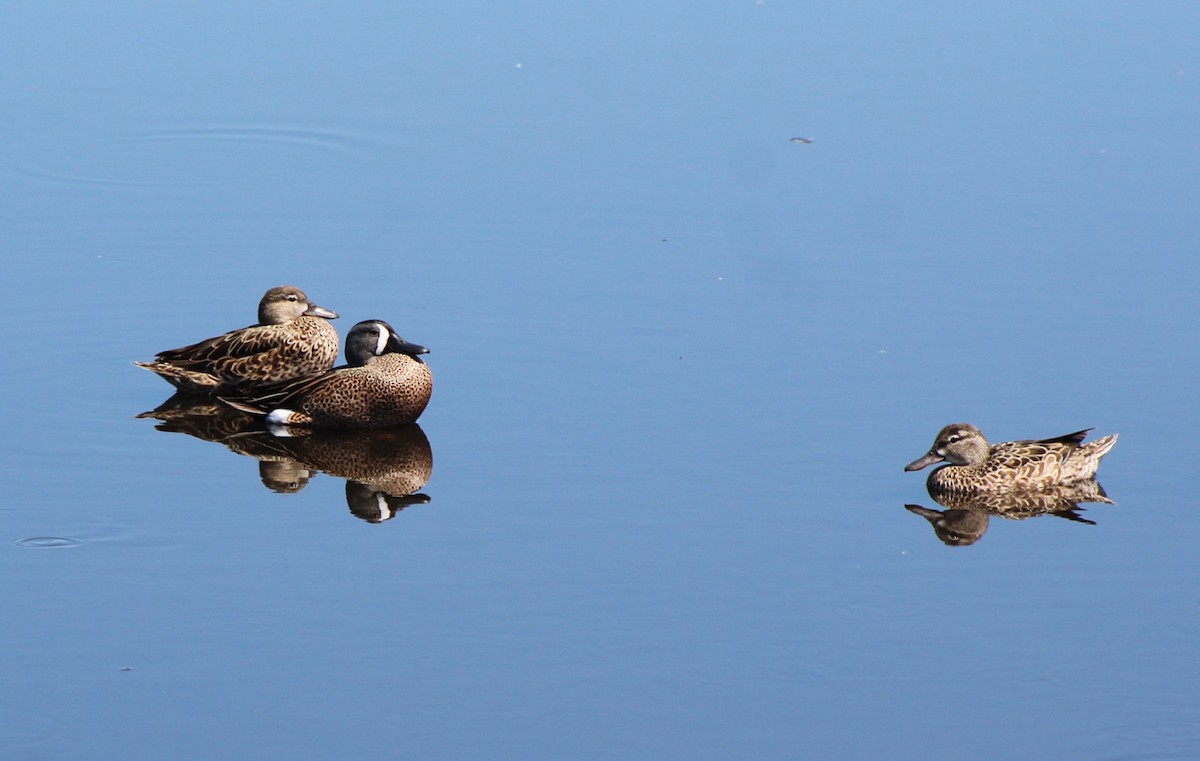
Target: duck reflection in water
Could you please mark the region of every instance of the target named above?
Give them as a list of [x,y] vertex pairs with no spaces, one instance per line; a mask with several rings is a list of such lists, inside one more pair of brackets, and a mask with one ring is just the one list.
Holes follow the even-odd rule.
[[994,492],[978,492],[969,494],[929,490],[930,496],[946,510],[936,510],[913,504],[904,505],[906,509],[927,519],[939,540],[950,546],[968,546],[978,541],[988,529],[991,515],[1010,520],[1021,520],[1046,515],[1056,516],[1070,521],[1088,525],[1096,525],[1094,521],[1083,517],[1081,503],[1114,504],[1097,481],[1089,479],[1066,486],[1049,487],[1041,490]]
[[417,423],[385,428],[357,431],[308,429],[291,431],[288,437],[277,437],[264,430],[262,418],[235,410],[214,400],[178,394],[155,409],[137,416],[159,420],[156,430],[181,433],[223,445],[232,452],[258,460],[260,479],[265,487],[281,494],[301,491],[319,471],[346,480],[346,502],[353,516],[375,523],[387,521],[409,505],[430,503],[429,496],[420,493],[432,473],[432,452],[428,439]]

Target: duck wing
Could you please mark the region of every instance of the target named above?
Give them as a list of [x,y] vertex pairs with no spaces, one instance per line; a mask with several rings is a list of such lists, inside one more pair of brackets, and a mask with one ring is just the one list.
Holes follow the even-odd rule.
[[995,445],[990,452],[987,465],[988,470],[1008,471],[1024,477],[1034,478],[1045,472],[1048,467],[1055,467],[1067,458],[1071,452],[1078,448],[1077,441],[1068,437],[1060,437],[1055,439],[1007,442]]
[[254,356],[278,347],[279,343],[279,336],[277,331],[266,329],[277,327],[253,325],[242,328],[186,346],[159,352],[156,360],[183,367],[194,367],[200,365],[210,365],[218,361]]
[[1025,443],[1054,444],[1073,444],[1077,445],[1083,442],[1086,436],[1094,428],[1085,429],[1053,438],[1038,440],[1035,442],[1022,442]]
[[344,366],[319,374],[265,384],[242,384],[230,393],[219,396],[218,400],[235,409],[257,415],[262,415],[279,408],[287,406],[291,400],[306,396],[338,375],[339,371],[348,368]]

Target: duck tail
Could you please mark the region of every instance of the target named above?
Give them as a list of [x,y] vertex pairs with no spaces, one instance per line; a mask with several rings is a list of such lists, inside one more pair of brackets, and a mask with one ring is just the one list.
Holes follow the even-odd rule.
[[1084,446],[1090,450],[1089,455],[1098,460],[1108,453],[1114,446],[1118,438],[1118,434],[1114,433],[1091,442]]

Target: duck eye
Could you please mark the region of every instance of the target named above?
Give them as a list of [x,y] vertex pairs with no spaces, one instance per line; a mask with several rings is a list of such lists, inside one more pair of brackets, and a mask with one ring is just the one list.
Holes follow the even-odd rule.
[[962,438],[958,434],[954,434],[948,437],[947,441],[952,444],[957,442]]

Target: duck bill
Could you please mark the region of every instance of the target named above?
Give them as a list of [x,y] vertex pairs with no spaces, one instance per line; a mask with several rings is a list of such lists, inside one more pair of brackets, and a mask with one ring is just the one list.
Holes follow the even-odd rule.
[[909,511],[926,519],[931,523],[935,523],[944,517],[943,513],[937,510],[926,508],[920,505],[912,504],[906,504],[905,508]]
[[387,351],[400,353],[412,356],[429,353],[429,349],[423,346],[409,342],[392,334],[387,343]]
[[329,319],[335,319],[339,317],[337,313],[316,305],[310,305],[308,309],[302,314],[306,316],[314,316]]
[[905,466],[904,469],[907,472],[916,471],[937,463],[944,461],[945,458],[934,451],[930,451],[929,453]]

